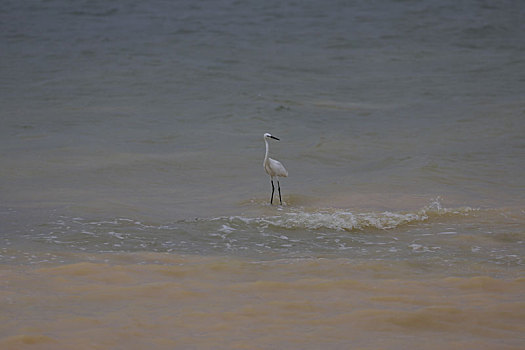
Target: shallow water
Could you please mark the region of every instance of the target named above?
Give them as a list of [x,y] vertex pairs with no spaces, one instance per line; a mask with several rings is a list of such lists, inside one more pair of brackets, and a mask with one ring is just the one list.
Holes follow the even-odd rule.
[[525,280],[521,278],[495,278],[486,276],[486,272],[474,277],[448,277],[436,272],[412,273],[411,263],[376,261],[365,259],[305,259],[258,261],[241,259],[150,253],[85,256],[86,262],[33,269],[3,266],[1,271],[4,303],[2,319],[4,337],[0,342],[4,349],[18,349],[23,347],[96,349],[113,348],[139,349],[149,345],[159,349],[182,348],[300,348],[304,349],[356,347],[402,349],[416,342],[421,349],[461,348],[492,349],[517,349],[522,346],[524,308],[522,296]]
[[[523,259],[525,236],[525,105],[523,98],[525,91],[525,7],[521,1],[482,2],[478,1],[293,2],[92,1],[81,4],[60,1],[4,1],[0,11],[0,103],[0,305],[0,344],[2,348],[86,349],[197,348],[368,348],[405,349],[417,340],[421,348],[519,349],[524,341]],[[287,167],[290,177],[281,181],[284,206],[269,206],[271,186],[263,168],[263,132],[271,132],[282,140],[270,143],[270,153]]]

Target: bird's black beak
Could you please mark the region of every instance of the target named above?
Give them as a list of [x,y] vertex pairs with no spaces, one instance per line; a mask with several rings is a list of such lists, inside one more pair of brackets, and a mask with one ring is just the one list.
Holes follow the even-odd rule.
[[279,141],[280,139],[271,135],[270,138],[274,139]]

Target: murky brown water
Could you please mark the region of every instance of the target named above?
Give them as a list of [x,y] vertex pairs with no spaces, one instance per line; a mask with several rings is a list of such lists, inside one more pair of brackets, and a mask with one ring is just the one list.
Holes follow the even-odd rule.
[[216,349],[317,349],[321,348],[390,349],[404,349],[416,347],[420,349],[522,349],[525,331],[524,277],[493,278],[481,273],[474,277],[451,277],[437,273],[410,274],[410,268],[403,263],[398,264],[344,259],[308,259],[259,262],[235,258],[221,258],[156,254],[124,254],[110,263],[85,262],[46,267],[1,267],[0,278],[2,307],[0,332],[2,349],[171,349],[175,348]]

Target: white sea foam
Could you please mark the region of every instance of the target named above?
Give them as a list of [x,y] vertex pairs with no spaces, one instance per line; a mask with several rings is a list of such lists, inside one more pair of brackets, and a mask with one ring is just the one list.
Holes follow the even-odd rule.
[[255,226],[263,230],[270,227],[289,229],[301,229],[316,230],[325,229],[339,231],[360,231],[369,229],[386,230],[393,229],[405,225],[414,224],[424,222],[434,218],[445,216],[460,216],[467,215],[475,209],[467,207],[450,209],[442,207],[439,198],[431,201],[429,205],[419,210],[411,212],[389,212],[391,211],[358,213],[342,209],[319,209],[309,210],[302,208],[292,208],[288,209],[280,215],[251,218],[239,216],[234,216],[226,218],[219,218],[213,219],[222,221],[227,220],[230,226],[243,225]]
[[228,234],[236,230],[236,229],[227,225],[223,224],[221,228],[218,231],[222,232],[226,234]]

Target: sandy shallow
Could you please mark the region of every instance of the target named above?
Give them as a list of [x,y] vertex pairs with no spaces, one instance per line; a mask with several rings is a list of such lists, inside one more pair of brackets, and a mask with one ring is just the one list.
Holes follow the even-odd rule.
[[244,259],[135,253],[112,256],[86,256],[82,262],[42,267],[0,266],[0,348],[5,349],[193,349],[339,349],[344,348],[367,349],[405,349],[416,345],[420,349],[522,349],[525,331],[525,302],[523,298],[525,279],[517,276],[502,278],[489,277],[493,271],[473,276],[453,277],[436,274],[411,273],[411,267],[405,263],[363,262],[340,259],[307,259],[258,262]]

